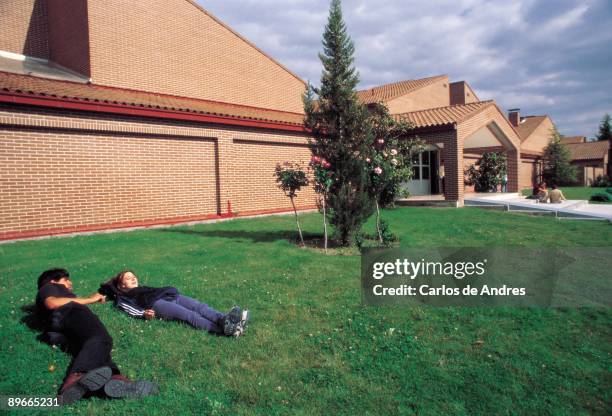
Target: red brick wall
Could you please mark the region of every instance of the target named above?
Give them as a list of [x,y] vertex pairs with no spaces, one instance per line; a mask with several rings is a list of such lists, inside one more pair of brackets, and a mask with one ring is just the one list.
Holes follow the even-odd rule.
[[51,60],[63,66],[88,77],[90,76],[89,31],[87,0],[50,0],[47,6],[48,11],[49,41],[49,56]]
[[47,38],[47,13],[45,0],[2,0],[0,3],[0,50],[46,59],[48,59],[49,53]]
[[[233,178],[235,185],[233,192],[233,199],[235,208],[238,212],[252,210],[265,210],[271,207],[290,209],[291,205],[289,198],[279,199],[283,194],[281,190],[277,188],[273,174],[276,164],[288,161],[300,163],[303,168],[307,168],[311,156],[311,152],[306,144],[296,144],[239,139],[233,141],[234,160],[239,161],[234,171]],[[314,191],[309,187],[299,192],[295,201],[300,205],[312,205],[315,197]]]
[[519,188],[520,148],[521,144],[520,139],[501,111],[497,106],[490,106],[479,114],[462,123],[458,127],[458,135],[463,141],[483,126],[492,124],[504,134],[500,137],[505,137],[503,145],[507,156],[508,168],[508,182],[507,186],[508,192],[518,192]]
[[301,96],[305,86],[301,80],[188,0],[105,0],[88,2],[90,30],[92,79],[97,84],[233,103],[299,113],[303,112]]
[[[287,160],[307,162],[310,156],[304,136],[249,129],[233,129],[189,123],[154,121],[144,119],[35,110],[16,107],[0,106],[0,194],[0,239],[21,236],[123,226],[173,222],[203,219],[227,213],[227,200],[231,201],[233,210],[241,214],[290,209],[290,202],[276,186],[272,175],[275,163]],[[314,191],[306,190],[298,195],[298,209],[314,207]]]
[[399,114],[426,109],[448,106],[450,104],[449,81],[447,76],[431,84],[423,87],[395,99],[388,101],[387,105],[391,114]]
[[463,206],[464,190],[463,157],[463,142],[457,139],[457,132],[453,128],[446,131],[418,133],[418,137],[426,144],[436,146],[441,142],[444,148],[440,150],[441,154],[441,161],[444,166],[444,192],[445,200],[453,201],[457,201],[459,206]]

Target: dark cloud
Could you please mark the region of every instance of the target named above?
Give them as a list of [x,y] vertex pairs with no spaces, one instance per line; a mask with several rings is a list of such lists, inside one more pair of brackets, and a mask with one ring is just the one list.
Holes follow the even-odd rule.
[[[612,6],[609,0],[515,0],[507,2],[480,0],[344,0],[343,7],[347,25],[356,47],[356,65],[360,73],[362,88],[400,80],[447,74],[454,80],[467,80],[482,99],[495,99],[502,109],[520,107],[523,114],[550,114],[563,134],[593,136],[604,113],[612,113],[612,28]],[[199,0],[201,5],[305,80],[319,82],[321,67],[316,54],[321,50],[321,37],[328,12],[329,0],[207,0]]]

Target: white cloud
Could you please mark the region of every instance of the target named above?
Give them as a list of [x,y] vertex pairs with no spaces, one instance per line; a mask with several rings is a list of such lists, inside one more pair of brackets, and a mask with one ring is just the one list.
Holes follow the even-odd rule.
[[[356,45],[356,65],[361,77],[361,88],[407,79],[446,74],[453,80],[463,79],[469,82],[481,98],[494,98],[502,107],[517,106],[532,114],[550,114],[562,130],[570,134],[594,134],[603,113],[597,116],[606,107],[612,113],[612,105],[607,95],[601,91],[612,91],[612,78],[604,74],[612,61],[612,53],[609,46],[612,36],[609,26],[612,16],[609,0],[524,0],[502,1],[472,0],[343,0],[343,8],[348,30]],[[317,55],[321,48],[321,38],[329,7],[329,0],[201,0],[203,6],[301,77],[317,83],[320,77],[321,67]],[[574,118],[576,106],[591,118],[583,122]],[[588,123],[593,127],[587,131],[581,131]]]

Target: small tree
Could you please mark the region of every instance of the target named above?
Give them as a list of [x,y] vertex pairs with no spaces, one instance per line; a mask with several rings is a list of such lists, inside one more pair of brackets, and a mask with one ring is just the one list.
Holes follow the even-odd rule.
[[473,185],[476,192],[485,192],[496,191],[498,185],[502,182],[502,178],[507,169],[507,159],[505,155],[501,153],[491,152],[485,152],[475,165],[471,165],[467,170],[465,183],[468,185]]
[[338,241],[341,245],[348,245],[374,210],[369,194],[370,178],[364,159],[359,156],[366,153],[372,137],[371,127],[368,121],[368,112],[366,107],[357,100],[356,90],[358,76],[353,65],[354,46],[348,34],[343,20],[340,0],[332,0],[328,20],[323,37],[323,53],[318,54],[323,66],[320,89],[309,86],[304,98],[305,124],[312,132],[311,149],[314,155],[324,159],[330,163],[333,180],[326,195],[326,204],[329,208],[328,215]]
[[303,247],[305,245],[298,217],[296,206],[294,200],[301,187],[308,185],[308,179],[305,172],[302,169],[300,165],[296,163],[284,162],[282,165],[277,163],[275,170],[275,175],[278,186],[290,199],[293,208],[301,244]]
[[609,114],[606,114],[602,120],[602,121],[599,127],[599,132],[597,136],[597,140],[601,141],[606,140],[612,140],[612,131],[611,118]]
[[332,171],[330,170],[331,164],[325,160],[316,156],[312,156],[310,164],[313,170],[314,182],[314,190],[320,197],[321,208],[322,208],[324,232],[324,249],[327,254],[328,242],[327,222],[326,218],[327,214],[326,209],[326,198],[333,181],[332,175],[333,175]]
[[570,150],[561,140],[562,137],[555,128],[552,132],[551,139],[544,151],[543,160],[543,179],[549,184],[559,185],[564,184],[576,183],[576,173],[575,168],[570,164],[571,158]]

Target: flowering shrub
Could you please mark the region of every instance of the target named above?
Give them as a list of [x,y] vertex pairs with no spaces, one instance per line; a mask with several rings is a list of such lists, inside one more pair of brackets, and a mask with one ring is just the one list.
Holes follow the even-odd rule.
[[304,242],[302,233],[294,200],[301,187],[308,185],[308,177],[299,164],[286,161],[282,165],[277,163],[275,170],[275,176],[278,187],[282,189],[286,196],[290,198],[294,212],[299,235],[302,246],[304,245]]
[[310,165],[313,171],[314,185],[315,192],[320,195],[320,204],[323,216],[324,234],[324,248],[327,253],[328,242],[326,199],[328,193],[333,181],[333,173],[330,169],[332,164],[323,158],[313,155],[311,159]]

